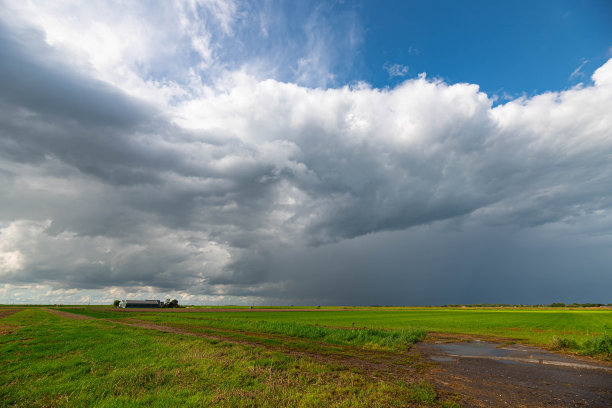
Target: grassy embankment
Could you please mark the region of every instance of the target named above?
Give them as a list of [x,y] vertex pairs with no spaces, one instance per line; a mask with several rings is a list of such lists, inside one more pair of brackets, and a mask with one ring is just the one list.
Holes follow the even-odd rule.
[[197,406],[260,406],[264,407],[293,406],[299,407],[328,406],[363,407],[380,406],[454,406],[452,402],[440,402],[433,387],[415,378],[378,378],[356,369],[312,358],[280,352],[273,349],[132,327],[104,320],[74,320],[54,315],[42,309],[23,309],[15,314],[0,316],[0,401],[2,407],[52,407]]
[[[195,309],[178,313],[150,312],[117,313],[111,309],[72,309],[72,311],[99,317],[130,317],[178,327],[188,326],[202,330],[213,328],[260,331],[299,337],[301,328],[319,333],[324,327],[367,328],[358,332],[372,331],[378,339],[369,345],[391,346],[401,346],[407,338],[420,335],[417,328],[427,332],[465,334],[498,337],[551,348],[567,349],[586,354],[612,358],[612,311],[608,310],[511,308],[503,309],[400,308],[351,309],[318,311],[260,312],[255,310],[228,313],[218,312],[199,312]],[[380,336],[376,332],[388,331],[388,337]],[[359,345],[368,344],[367,340],[354,342]],[[344,334],[351,336],[350,331]]]

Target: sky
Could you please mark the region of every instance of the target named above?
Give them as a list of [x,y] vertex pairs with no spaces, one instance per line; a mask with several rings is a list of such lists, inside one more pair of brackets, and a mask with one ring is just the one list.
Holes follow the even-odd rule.
[[255,1],[189,0],[128,2],[0,0],[0,303],[106,304],[124,298],[177,298],[181,304],[372,305],[434,305],[462,303],[612,302],[612,12],[610,1]]

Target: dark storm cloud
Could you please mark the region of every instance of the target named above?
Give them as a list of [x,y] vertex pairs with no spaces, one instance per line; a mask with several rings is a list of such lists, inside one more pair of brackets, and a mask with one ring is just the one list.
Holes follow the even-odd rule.
[[45,44],[42,33],[32,29],[23,29],[13,33],[0,24],[0,102],[2,106],[2,150],[5,157],[22,161],[41,161],[47,155],[51,155],[84,171],[118,183],[131,183],[145,180],[153,181],[150,173],[140,170],[138,165],[150,164],[150,159],[140,151],[142,145],[133,140],[137,131],[146,123],[155,121],[155,111],[143,103],[133,100],[111,86],[87,77],[71,68],[56,51]]
[[[609,260],[609,240],[596,240],[589,242],[589,238],[576,236],[553,227],[536,232],[505,227],[499,228],[481,228],[465,227],[460,230],[454,230],[448,226],[439,225],[433,228],[422,227],[405,231],[366,236],[325,246],[296,251],[276,252],[271,261],[270,279],[283,282],[283,293],[293,302],[311,304],[319,302],[325,304],[432,305],[481,302],[538,304],[557,301],[582,302],[609,302],[609,293],[601,287],[612,284],[612,278],[608,272]],[[265,292],[266,296],[275,297],[279,292],[273,289]],[[290,279],[286,279],[288,270],[293,271]]]
[[12,33],[4,26],[0,24],[0,73],[3,79],[0,85],[0,94],[5,103],[25,108],[43,115],[48,115],[72,120],[77,119],[80,123],[98,126],[107,126],[128,128],[137,124],[149,116],[144,105],[139,106],[119,92],[106,84],[86,77],[70,69],[52,49],[45,44],[43,34],[33,29],[23,29],[17,33]]
[[[612,150],[612,61],[596,72],[593,85],[514,101],[492,108],[492,101],[473,85],[414,79],[388,91],[365,87],[322,90],[243,77],[227,91],[184,101],[164,111],[86,74],[86,67],[75,65],[35,29],[0,26],[0,283],[41,284],[64,288],[150,287],[186,293],[324,303],[441,303],[479,301],[532,301],[556,268],[559,292],[572,283],[571,274],[578,261],[592,258],[584,283],[601,276],[606,259],[603,251],[612,222],[612,168],[609,155]],[[583,241],[604,236],[587,248],[571,248],[574,238]],[[532,277],[530,294],[521,293],[528,278]],[[491,293],[491,299],[476,299],[478,293]],[[539,236],[527,247],[520,242]],[[554,240],[556,232],[568,237]]]

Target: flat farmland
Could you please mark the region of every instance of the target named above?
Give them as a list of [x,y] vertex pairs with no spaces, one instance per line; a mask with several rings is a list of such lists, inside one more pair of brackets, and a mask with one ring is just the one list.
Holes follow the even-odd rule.
[[205,308],[142,311],[137,309],[120,311],[112,308],[65,308],[70,312],[94,317],[123,318],[131,317],[162,324],[245,329],[250,328],[267,331],[282,331],[284,327],[289,327],[293,324],[314,325],[351,329],[360,328],[390,330],[412,330],[419,329],[429,333],[452,334],[470,334],[476,336],[491,336],[520,341],[543,346],[552,345],[553,339],[560,337],[572,339],[580,343],[597,336],[612,332],[612,309],[506,308],[483,309],[421,308],[340,308],[311,309],[304,311],[299,308],[278,310],[273,308],[265,309],[227,309],[221,310]]
[[[495,406],[506,401],[518,406],[570,406],[578,401],[587,401],[589,406],[608,406],[612,401],[609,385],[612,379],[607,331],[612,325],[612,310],[397,308],[223,308],[141,309],[121,310],[109,307],[75,307],[0,308],[0,407],[123,407],[130,406],[307,407],[328,406],[339,407],[426,407]],[[497,352],[511,344],[529,344],[557,350],[553,353],[541,351],[539,366],[518,355],[525,350],[513,348],[502,350],[512,364],[467,355],[463,357],[442,355],[438,343],[453,344],[470,340],[489,341]],[[553,362],[556,366],[542,366],[542,359]]]
[[[279,407],[286,406],[307,407],[326,406],[349,407],[396,406],[427,406],[452,407],[457,405],[452,395],[440,393],[419,373],[422,369],[417,357],[410,353],[410,345],[422,337],[420,332],[404,331],[405,336],[385,346],[388,333],[372,332],[363,338],[346,335],[347,330],[331,329],[317,338],[305,338],[291,335],[275,336],[264,332],[209,329],[194,326],[181,329],[174,324],[160,325],[140,317],[170,317],[170,313],[116,313],[92,309],[77,309],[81,314],[38,308],[26,309],[7,309],[0,317],[0,403],[1,407],[165,407],[170,406],[193,407]],[[374,351],[360,346],[378,341],[381,345]],[[94,319],[86,314],[105,314]]]

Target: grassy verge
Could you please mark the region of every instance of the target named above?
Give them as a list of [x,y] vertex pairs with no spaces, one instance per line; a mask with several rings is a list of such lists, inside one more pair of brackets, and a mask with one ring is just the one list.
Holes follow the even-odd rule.
[[559,350],[570,350],[584,355],[595,356],[600,356],[612,360],[612,337],[606,334],[589,338],[581,342],[571,337],[557,336],[552,339],[552,348]]
[[5,328],[0,336],[0,407],[130,407],[205,406],[234,407],[323,406],[342,407],[403,406],[456,406],[451,402],[440,401],[433,387],[414,378],[397,378],[386,380],[369,376],[354,369],[268,350],[193,337],[136,328],[101,320],[69,320],[38,309],[28,309],[0,319],[0,328]]

